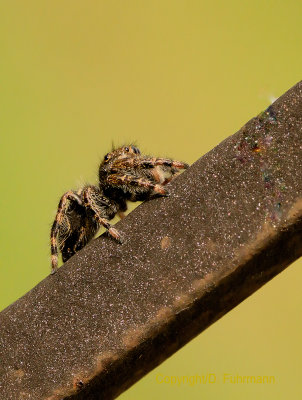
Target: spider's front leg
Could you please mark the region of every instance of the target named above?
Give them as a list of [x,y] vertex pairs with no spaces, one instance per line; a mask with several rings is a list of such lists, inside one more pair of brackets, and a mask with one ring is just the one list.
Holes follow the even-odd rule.
[[148,169],[153,168],[157,166],[165,167],[170,169],[176,171],[180,169],[186,169],[190,166],[188,164],[180,161],[169,159],[164,158],[148,157],[141,157],[136,157],[119,159],[117,163],[116,163],[119,168],[133,168],[137,169],[140,168],[144,168]]
[[188,164],[180,161],[170,159],[162,158],[137,158],[139,166],[140,166],[144,168],[153,168],[157,166],[166,167],[172,170],[176,171],[180,169],[186,169],[190,166]]
[[164,158],[137,156],[137,157],[117,159],[115,166],[114,164],[115,169],[119,170],[123,170],[148,171],[153,177],[155,182],[160,184],[165,185],[171,181],[175,176],[179,174],[181,169],[186,169],[190,166],[186,163],[180,161]]
[[[160,184],[154,183],[150,180],[146,178],[140,177],[135,176],[130,174],[113,174],[108,176],[107,181],[112,187],[119,188],[123,189],[125,192],[129,192],[135,196],[142,194],[148,195],[151,197],[152,195],[167,196],[169,195],[168,191]],[[132,201],[136,201],[135,197]]]
[[141,160],[141,165],[145,168],[151,170],[154,176],[162,185],[166,185],[168,183],[178,175],[180,174],[180,170],[189,168],[189,164],[180,161],[163,158],[146,158]]
[[52,226],[51,231],[50,240],[51,238],[51,272],[52,274],[57,270],[58,266],[58,235],[61,229],[62,229],[63,221],[66,220],[66,213],[68,208],[69,202],[75,202],[81,206],[81,201],[78,195],[72,191],[68,191],[61,197],[55,219]]
[[120,234],[117,229],[111,226],[109,219],[112,219],[115,214],[116,214],[118,210],[116,206],[112,204],[112,208],[109,205],[108,199],[103,196],[102,195],[99,190],[93,187],[88,187],[84,189],[83,196],[84,203],[85,207],[93,212],[93,215],[98,224],[104,226],[108,231],[111,236],[116,240],[121,243],[122,239]]

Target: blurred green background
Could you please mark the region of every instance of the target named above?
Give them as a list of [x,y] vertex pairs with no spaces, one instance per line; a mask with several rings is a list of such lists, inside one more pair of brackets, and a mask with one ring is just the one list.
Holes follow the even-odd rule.
[[[132,1],[0,0],[0,49],[1,215],[1,259],[0,304],[1,310],[24,294],[49,274],[49,232],[59,198],[63,192],[87,182],[96,183],[98,162],[111,147],[112,141],[117,145],[135,141],[143,152],[193,162],[239,128],[301,79],[302,51],[302,1],[202,1],[190,0]],[[123,400],[144,398],[149,399],[300,399],[302,394],[300,375],[302,355],[301,334],[302,330],[301,259],[207,330],[121,396]],[[181,386],[157,383],[157,376],[187,376],[216,373],[217,383],[191,386],[185,384]],[[275,377],[275,384],[225,384],[221,382],[224,373],[244,375],[269,375]]]

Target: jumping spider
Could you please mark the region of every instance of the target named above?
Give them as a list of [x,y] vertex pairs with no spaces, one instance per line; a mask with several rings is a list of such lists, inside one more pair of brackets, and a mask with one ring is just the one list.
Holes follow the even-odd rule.
[[108,222],[117,214],[122,218],[124,213],[127,209],[127,200],[134,201],[142,201],[160,196],[168,196],[168,190],[162,186],[170,181],[179,170],[188,168],[188,164],[179,161],[162,158],[152,158],[142,155],[137,147],[131,145],[118,148],[106,154],[99,168],[99,186],[87,185],[77,191],[68,191],[61,197],[55,219],[51,229],[51,268],[53,273],[58,269],[58,248],[61,253],[64,262],[87,244],[97,232],[100,226],[104,226],[113,238],[121,242],[120,233]]

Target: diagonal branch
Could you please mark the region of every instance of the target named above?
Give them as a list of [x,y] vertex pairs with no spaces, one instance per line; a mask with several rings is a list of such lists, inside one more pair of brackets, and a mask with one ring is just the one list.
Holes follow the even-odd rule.
[[126,241],[121,245],[105,235],[99,237],[74,256],[54,276],[49,276],[27,294],[0,313],[0,399],[113,399],[152,369],[268,281],[302,254],[302,83],[300,82],[260,115],[249,122],[236,134],[228,138],[170,184],[171,197],[147,201],[117,225]]

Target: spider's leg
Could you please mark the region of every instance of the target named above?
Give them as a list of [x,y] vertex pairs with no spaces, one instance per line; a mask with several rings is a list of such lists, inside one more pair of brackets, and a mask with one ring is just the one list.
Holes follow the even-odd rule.
[[[85,228],[83,227],[81,227],[80,234],[78,240],[80,242],[82,242],[86,234]],[[74,248],[74,251],[76,251],[76,248]]]
[[163,185],[165,185],[171,181],[176,176],[180,174],[180,169],[186,169],[190,166],[188,164],[180,161],[167,159],[163,158],[147,158],[144,160],[142,160],[141,167],[145,168],[150,170],[156,181],[160,182]]
[[[85,207],[91,210],[98,224],[104,226],[108,231],[111,236],[118,241],[121,242],[121,237],[119,232],[113,227],[111,225],[109,221],[109,215],[107,215],[106,209],[104,206],[100,206],[103,197],[96,188],[90,186],[84,189],[83,195],[84,203]],[[98,197],[102,197],[99,200]]]
[[175,168],[173,168],[173,167],[168,170],[169,175],[163,179],[162,185],[166,185],[168,183],[181,173],[179,169]]
[[159,184],[155,184],[151,181],[145,178],[139,177],[129,174],[113,174],[108,176],[107,181],[109,184],[113,186],[118,188],[122,188],[126,186],[136,188],[145,188],[159,195],[163,196],[167,196],[168,194],[167,190],[161,185]]
[[143,159],[138,158],[140,165],[138,165],[144,168],[152,168],[157,166],[161,166],[170,168],[171,170],[174,169],[178,170],[179,169],[186,169],[190,166],[188,164],[180,161],[163,158],[141,158]]
[[[75,254],[79,249],[84,247],[84,246],[88,241],[90,239],[91,233],[87,231],[86,227],[82,226],[81,227],[79,230],[79,235],[77,240],[74,244],[72,250],[73,254]],[[95,234],[94,230],[91,231]],[[87,239],[87,234],[89,238]]]
[[57,270],[58,266],[58,238],[57,238],[60,228],[61,227],[68,208],[68,201],[75,201],[81,205],[81,201],[78,195],[72,191],[68,191],[61,197],[55,219],[52,226],[51,231],[51,269],[53,274]]
[[130,158],[120,158],[113,164],[113,168],[121,169],[130,168],[153,168],[157,166],[167,167],[171,169],[186,169],[190,166],[188,164],[180,161],[169,159],[152,157],[154,158],[144,157],[134,157]]
[[120,219],[126,218],[125,217],[125,213],[122,211],[118,211],[118,213],[117,213]]

